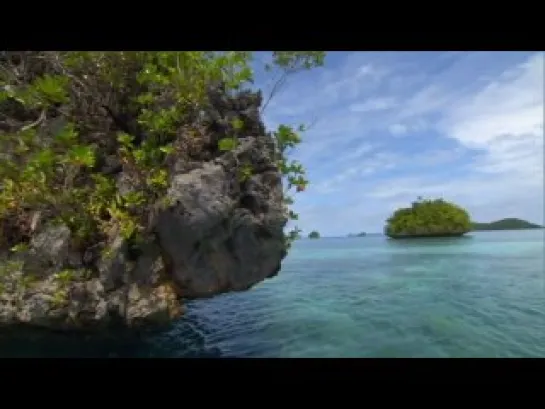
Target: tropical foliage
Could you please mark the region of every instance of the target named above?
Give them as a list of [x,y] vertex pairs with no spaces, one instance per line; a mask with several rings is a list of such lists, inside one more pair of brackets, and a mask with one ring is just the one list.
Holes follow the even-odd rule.
[[411,207],[398,209],[393,214],[387,221],[385,232],[387,236],[395,238],[400,237],[427,236],[461,235],[471,230],[471,225],[470,217],[467,211],[455,204],[446,201],[442,199],[426,200],[419,197],[418,200],[412,203]]
[[[220,84],[227,95],[241,94],[253,86],[252,52],[5,52],[0,52],[0,187],[0,249],[19,248],[27,243],[39,215],[42,220],[64,222],[75,234],[81,247],[98,242],[113,229],[118,229],[128,239],[137,241],[144,233],[150,210],[161,200],[168,185],[168,163],[174,156],[191,158],[204,150],[206,143],[200,116],[210,103],[208,89],[215,84]],[[287,180],[287,189],[308,184],[302,164],[287,159],[288,151],[300,142],[304,126],[296,127],[281,125],[271,134],[276,141],[278,165]],[[272,52],[272,59],[265,69],[283,72],[281,77],[322,65],[324,60],[324,52],[281,52]],[[121,166],[129,176],[130,191],[122,191],[111,176]],[[234,136],[226,135],[216,144],[219,152],[233,149],[238,142]],[[231,132],[243,131],[246,125],[243,117],[232,119]],[[286,195],[287,205],[294,200]],[[297,215],[290,211],[291,218],[296,219]],[[288,239],[296,235],[288,233]]]

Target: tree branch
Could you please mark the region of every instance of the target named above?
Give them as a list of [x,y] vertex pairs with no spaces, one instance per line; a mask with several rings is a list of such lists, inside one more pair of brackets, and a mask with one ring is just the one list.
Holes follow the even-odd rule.
[[285,83],[287,79],[288,72],[284,72],[276,82],[275,82],[269,95],[262,107],[260,111],[261,115],[264,112],[273,97],[278,93],[281,88]]
[[42,123],[46,118],[46,109],[43,109],[38,119],[35,121],[27,125],[23,126],[20,130],[20,132],[23,132],[35,127]]

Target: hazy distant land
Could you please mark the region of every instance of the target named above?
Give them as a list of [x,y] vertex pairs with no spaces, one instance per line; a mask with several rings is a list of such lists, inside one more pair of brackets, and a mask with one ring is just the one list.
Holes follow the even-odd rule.
[[[505,218],[487,223],[471,222],[471,231],[489,231],[512,230],[541,229],[545,228],[545,227],[517,218]],[[349,233],[345,236],[338,236],[334,235],[330,236],[322,236],[317,232],[315,230],[312,238],[341,238],[346,237],[350,238],[372,236],[384,236],[384,232],[371,232]]]
[[507,218],[487,223],[472,222],[472,231],[483,231],[506,230],[511,230],[534,229],[541,229],[545,227],[538,225],[521,219],[515,218]]

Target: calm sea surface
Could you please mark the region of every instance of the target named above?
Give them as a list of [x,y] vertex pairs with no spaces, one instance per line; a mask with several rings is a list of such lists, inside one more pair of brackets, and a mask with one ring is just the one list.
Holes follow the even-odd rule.
[[278,276],[248,291],[190,303],[187,316],[166,332],[135,343],[119,345],[63,341],[32,341],[0,344],[0,356],[54,356],[229,357],[545,357],[545,307],[544,230],[471,233],[466,238],[401,241],[391,241],[379,236],[356,238],[326,238],[318,240],[302,240],[296,243]]

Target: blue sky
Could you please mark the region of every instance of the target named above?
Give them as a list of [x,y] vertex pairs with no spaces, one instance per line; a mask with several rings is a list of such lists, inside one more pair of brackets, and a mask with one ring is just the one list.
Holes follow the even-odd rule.
[[[266,108],[265,117],[267,125],[313,123],[313,127],[303,135],[304,141],[290,156],[304,163],[310,183],[306,192],[296,195],[295,211],[301,214],[297,224],[306,233],[315,229],[326,235],[344,235],[351,232],[381,232],[387,218],[395,208],[407,205],[418,196],[442,197],[466,207],[475,221],[489,221],[506,217],[518,217],[538,223],[544,223],[543,179],[544,53],[510,52],[330,52],[322,69],[293,75]],[[267,91],[271,87],[258,75],[259,85]]]

